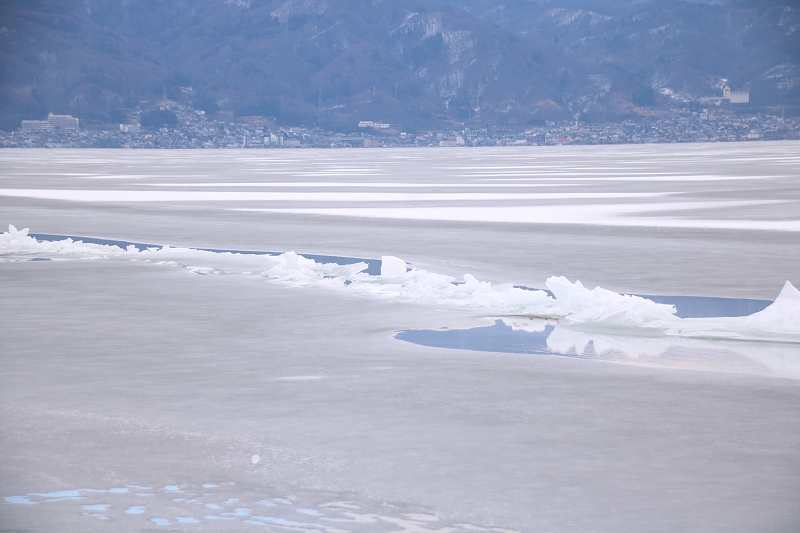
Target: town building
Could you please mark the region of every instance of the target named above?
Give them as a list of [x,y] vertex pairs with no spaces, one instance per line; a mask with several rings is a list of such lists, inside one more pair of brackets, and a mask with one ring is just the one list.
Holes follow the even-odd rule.
[[723,99],[728,100],[732,104],[742,104],[749,103],[749,99],[750,97],[749,92],[739,91],[741,92],[732,92],[729,86],[725,86],[723,90]]
[[732,92],[730,95],[730,104],[740,104],[749,103],[749,92]]
[[391,124],[386,123],[382,123],[371,121],[358,121],[358,127],[361,128],[384,129],[390,129]]
[[79,130],[79,119],[70,115],[57,115],[50,112],[46,120],[23,120],[20,128],[24,131],[46,131],[58,129],[61,130]]
[[71,116],[72,115],[58,115],[51,113],[49,113],[47,120],[51,125],[54,129],[59,128],[63,130],[69,130],[67,129],[75,130],[79,129],[79,119]]
[[264,143],[266,146],[279,147],[284,147],[284,137],[276,134],[270,133],[268,137],[264,137]]
[[51,130],[52,126],[49,121],[45,120],[23,120],[21,123],[21,128],[23,132],[46,131]]

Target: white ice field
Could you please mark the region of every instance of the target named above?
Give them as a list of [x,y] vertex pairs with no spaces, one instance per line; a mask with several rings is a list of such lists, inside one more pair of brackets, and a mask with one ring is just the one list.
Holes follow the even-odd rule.
[[[443,531],[797,531],[800,516],[800,293],[790,284],[800,282],[800,142],[713,145],[404,150],[151,151],[91,150],[5,150],[0,153],[0,223],[13,226],[0,235],[0,341],[3,431],[0,435],[0,529],[27,531]],[[397,331],[475,328],[497,320],[524,332],[548,329],[554,353],[581,353],[590,344],[600,359],[424,347],[395,339]],[[703,296],[776,300],[751,316],[677,318],[672,307],[627,294]],[[159,244],[149,249],[30,237],[32,232]],[[304,253],[383,260],[379,275],[368,275],[364,262],[345,265],[309,260]],[[219,253],[196,248],[271,251],[274,255]]]

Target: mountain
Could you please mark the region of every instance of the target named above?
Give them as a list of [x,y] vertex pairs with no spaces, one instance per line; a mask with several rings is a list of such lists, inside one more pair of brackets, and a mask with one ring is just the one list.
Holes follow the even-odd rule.
[[[557,3],[514,1],[501,5],[480,0],[453,0],[448,3],[430,0],[237,0],[0,0],[0,127],[13,130],[23,118],[41,118],[49,112],[70,113],[90,124],[122,123],[134,109],[148,109],[164,96],[225,117],[261,116],[280,124],[313,126],[352,132],[359,120],[387,122],[409,131],[458,125],[521,127],[546,120],[611,120],[650,113],[649,107],[669,104],[656,90],[668,87],[674,94],[718,94],[721,77],[729,79],[732,87],[748,87],[764,101],[797,101],[796,12],[769,5],[750,8],[656,0],[636,3],[624,0],[606,0],[589,5],[572,0]],[[738,32],[733,40],[721,37],[732,28]]]
[[559,0],[512,0],[501,2],[482,0],[444,0],[466,10],[478,18],[493,23],[522,37],[533,36],[551,44],[588,67],[605,66],[626,73],[641,83],[639,93],[632,96],[641,104],[659,104],[657,92],[665,88],[673,101],[705,96],[719,96],[725,84],[736,90],[750,91],[752,102],[758,106],[785,104],[797,106],[800,102],[800,10],[795,2],[764,0],[731,1],[619,0]]
[[535,40],[522,39],[491,24],[476,19],[460,9],[423,2],[351,0],[337,3],[314,0],[292,0],[281,2],[193,2],[188,12],[175,3],[158,3],[161,10],[143,9],[141,14],[117,2],[106,2],[103,10],[94,9],[92,19],[131,40],[149,44],[150,51],[174,73],[173,85],[191,86],[194,99],[208,109],[230,110],[239,115],[267,115],[293,123],[315,123],[330,127],[352,127],[358,119],[410,124],[467,119],[476,112],[492,122],[500,111],[530,105],[558,94],[557,68],[570,61],[553,48]]

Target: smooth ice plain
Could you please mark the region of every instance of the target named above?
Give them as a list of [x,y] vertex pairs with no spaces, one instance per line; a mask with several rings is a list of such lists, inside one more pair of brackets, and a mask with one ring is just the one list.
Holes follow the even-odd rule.
[[[10,231],[0,244],[0,341],[3,432],[0,436],[0,523],[5,529],[27,531],[414,531],[796,531],[800,526],[800,361],[796,341],[799,300],[785,282],[800,283],[800,142],[713,145],[405,150],[154,151],[88,150],[5,150],[0,153],[0,223],[40,234],[71,235],[172,246],[163,250],[108,249],[40,242]],[[463,331],[495,327],[543,337],[541,343],[576,357],[422,346],[395,337],[402,331]],[[617,293],[779,300],[757,318],[675,319],[666,306],[613,295]],[[309,263],[304,254],[384,260],[380,275],[349,265]],[[273,258],[192,251],[186,248],[272,251]],[[581,292],[574,281],[608,290]],[[550,295],[513,287],[550,288]]]

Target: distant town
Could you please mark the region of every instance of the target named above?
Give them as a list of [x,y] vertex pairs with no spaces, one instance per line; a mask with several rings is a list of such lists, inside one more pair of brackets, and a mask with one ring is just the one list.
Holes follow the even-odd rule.
[[162,100],[154,110],[131,113],[129,123],[119,124],[117,129],[83,125],[79,119],[68,115],[51,114],[44,120],[24,120],[16,132],[0,132],[0,147],[179,149],[223,148],[303,148],[390,147],[531,146],[707,142],[751,141],[800,139],[800,121],[795,117],[783,117],[769,114],[743,115],[717,103],[699,111],[674,113],[604,124],[575,121],[545,122],[517,131],[460,126],[447,131],[402,132],[386,122],[361,120],[349,134],[324,131],[319,128],[281,127],[266,117],[209,117],[203,112],[169,100]]

